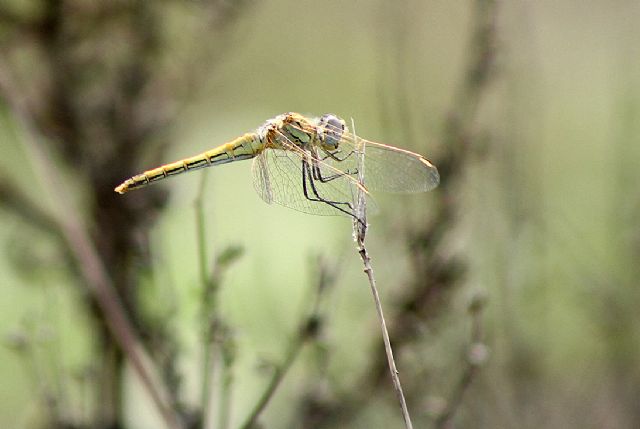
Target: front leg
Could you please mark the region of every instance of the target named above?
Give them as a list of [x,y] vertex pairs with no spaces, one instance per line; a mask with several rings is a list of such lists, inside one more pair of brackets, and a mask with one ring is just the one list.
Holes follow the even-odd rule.
[[319,181],[323,183],[328,182],[346,175],[352,176],[358,174],[358,170],[346,170],[343,172],[338,172],[334,174],[327,176],[323,176],[319,163],[329,158],[336,160],[340,162],[345,160],[356,152],[352,151],[347,155],[342,158],[340,158],[337,154],[338,151],[334,152],[324,150],[325,156],[321,158],[317,157],[317,159],[312,159],[313,163],[312,171],[314,179]]
[[[303,193],[308,200],[327,204],[333,207],[337,210],[346,214],[349,216],[356,218],[356,217],[353,211],[354,209],[352,204],[348,202],[331,201],[322,197],[316,188],[312,172],[313,169],[307,161],[303,160],[302,165]],[[345,208],[341,206],[347,206]]]
[[356,153],[354,150],[351,151],[341,158],[339,155],[342,152],[338,149],[333,152],[328,151],[323,149],[325,156],[319,159],[323,161],[329,158],[331,158],[337,161],[341,162],[345,160],[351,156],[352,155]]

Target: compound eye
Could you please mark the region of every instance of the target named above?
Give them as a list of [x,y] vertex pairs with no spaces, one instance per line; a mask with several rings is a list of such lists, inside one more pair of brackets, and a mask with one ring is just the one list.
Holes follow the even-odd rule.
[[332,150],[337,148],[344,132],[345,128],[345,122],[340,118],[332,114],[325,114],[319,118],[319,136],[322,143],[325,147]]

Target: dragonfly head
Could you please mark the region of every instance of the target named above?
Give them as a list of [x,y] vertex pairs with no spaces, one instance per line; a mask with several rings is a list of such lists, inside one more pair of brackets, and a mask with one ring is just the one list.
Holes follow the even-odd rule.
[[323,148],[329,150],[334,150],[338,148],[339,143],[346,128],[346,125],[344,120],[333,114],[325,114],[319,118],[317,128],[318,138]]

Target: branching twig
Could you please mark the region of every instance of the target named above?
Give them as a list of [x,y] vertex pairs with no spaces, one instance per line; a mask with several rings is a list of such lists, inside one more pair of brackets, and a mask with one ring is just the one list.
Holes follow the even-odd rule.
[[319,264],[320,272],[309,312],[302,319],[299,324],[298,332],[289,345],[283,361],[279,366],[275,368],[271,378],[267,386],[245,421],[240,427],[242,429],[253,429],[259,417],[266,407],[274,395],[281,382],[290,369],[306,343],[318,337],[321,330],[321,326],[322,318],[320,314],[321,300],[328,290],[330,285],[335,281],[335,273],[330,273],[325,267],[320,259]]
[[218,316],[216,308],[216,295],[221,286],[223,277],[228,268],[243,255],[243,250],[242,246],[232,245],[219,252],[215,259],[213,268],[209,276],[205,297],[205,303],[209,309],[206,321],[208,331],[207,335],[211,345],[216,344],[220,362],[220,388],[218,404],[218,429],[227,429],[229,426],[232,402],[231,398],[234,379],[233,368],[236,356],[236,345],[232,331]]
[[264,391],[243,424],[239,427],[242,429],[250,429],[254,428],[259,417],[273,397],[278,387],[292,366],[305,343],[306,338],[302,335],[297,335],[292,341],[288,348],[282,363],[274,368],[272,376],[267,385]]
[[221,350],[221,384],[219,403],[219,410],[218,429],[228,429],[230,424],[230,420],[232,405],[232,398],[234,377],[233,366],[236,356],[236,344],[227,332],[226,332],[222,339]]
[[[355,212],[356,216],[353,222],[354,237],[356,241],[358,252],[363,260],[364,270],[368,278],[374,300],[377,313],[381,327],[385,351],[394,387],[401,409],[406,429],[412,429],[411,419],[403,392],[399,377],[399,373],[396,367],[395,361],[383,312],[370,259],[365,244],[365,239],[367,230],[366,211],[366,193],[362,187],[358,187],[357,192]],[[364,156],[364,145],[360,146],[356,137],[356,151],[358,158],[357,168],[358,174],[358,182],[364,187],[365,183]],[[354,136],[356,136],[355,127],[352,120],[352,131]]]
[[201,395],[200,401],[201,427],[206,428],[210,426],[212,384],[214,380],[217,368],[215,364],[221,364],[220,373],[221,388],[219,394],[219,411],[218,428],[223,429],[228,428],[231,403],[230,398],[233,380],[232,368],[235,357],[235,346],[230,338],[229,330],[223,322],[219,320],[217,308],[217,295],[222,281],[222,277],[230,265],[242,255],[242,247],[232,246],[219,253],[214,260],[213,267],[209,271],[208,254],[206,244],[205,219],[203,202],[206,182],[206,171],[202,175],[195,202],[196,228],[202,298],[201,310],[202,341],[203,353]]

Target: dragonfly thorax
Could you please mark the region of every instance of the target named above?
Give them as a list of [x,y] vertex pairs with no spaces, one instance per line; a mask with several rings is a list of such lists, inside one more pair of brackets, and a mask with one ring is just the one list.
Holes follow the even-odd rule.
[[317,131],[318,139],[323,148],[329,150],[333,150],[337,149],[340,141],[346,128],[346,125],[344,120],[333,114],[326,114],[318,118]]
[[258,129],[257,132],[260,141],[279,147],[285,147],[292,144],[303,148],[313,142],[317,133],[315,124],[305,117],[296,113],[285,113],[269,120]]
[[312,140],[312,136],[309,130],[306,130],[301,123],[297,122],[291,123],[285,123],[283,126],[281,131],[283,136],[288,140],[301,146],[306,146]]

